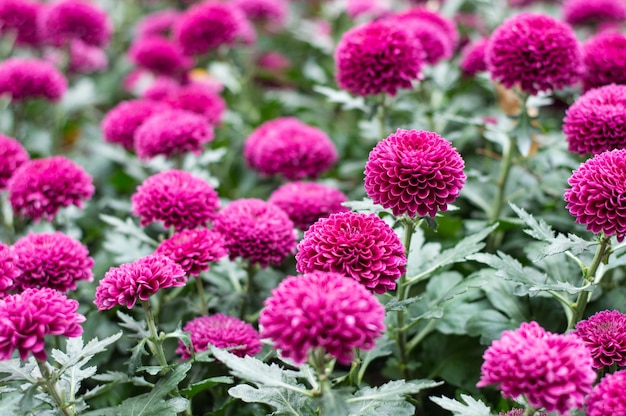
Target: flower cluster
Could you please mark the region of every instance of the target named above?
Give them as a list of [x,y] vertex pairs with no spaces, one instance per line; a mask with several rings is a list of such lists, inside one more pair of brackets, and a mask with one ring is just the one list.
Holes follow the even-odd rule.
[[160,74],[174,76],[190,68],[193,63],[189,57],[184,55],[178,46],[173,41],[163,37],[157,36],[138,38],[131,46],[128,52],[130,60],[136,64],[155,73]]
[[135,100],[124,101],[118,104],[106,113],[101,123],[101,128],[104,138],[107,142],[119,144],[123,146],[126,150],[132,150],[134,147],[134,135],[136,130],[149,118],[154,115],[168,110],[170,107],[166,104],[156,101],[139,99]]
[[620,367],[626,366],[626,315],[616,310],[610,311],[606,310],[597,313],[585,320],[578,322],[574,333],[583,340],[588,349],[589,349],[594,360],[593,364],[594,368],[598,369],[615,364]]
[[89,45],[100,47],[106,46],[110,39],[112,32],[112,25],[105,11],[100,9],[90,2],[82,0],[58,0],[43,9],[42,15],[40,19],[40,27],[46,41],[58,46],[67,44],[72,40],[77,39]]
[[562,7],[563,17],[566,22],[573,25],[595,24],[617,22],[622,22],[626,20],[626,4],[621,0],[564,0]]
[[70,58],[68,69],[71,73],[89,74],[102,71],[106,69],[108,65],[108,57],[103,49],[86,44],[79,40],[73,40],[70,44],[69,52]]
[[196,113],[205,117],[209,124],[216,125],[220,123],[226,108],[226,103],[214,89],[210,86],[198,83],[192,83],[175,89],[164,98],[164,102],[175,108]]
[[589,396],[587,404],[587,416],[614,416],[626,414],[626,396],[623,391],[626,391],[626,369],[612,374],[607,374],[597,385]]
[[197,276],[203,271],[209,270],[210,264],[224,257],[228,254],[223,236],[218,232],[204,228],[190,230],[184,230],[161,242],[154,253],[168,257],[181,266],[187,275]]
[[626,35],[618,32],[607,31],[596,34],[583,43],[582,48],[584,71],[582,78],[583,82],[583,89],[588,90],[613,83],[618,84],[626,84]]
[[179,10],[168,8],[153,12],[145,15],[137,22],[135,30],[136,36],[137,38],[141,38],[155,36],[160,36],[169,37],[176,22],[180,15]]
[[18,141],[10,137],[0,134],[0,190],[5,189],[9,180],[17,169],[20,166],[29,160],[29,154]]
[[67,81],[63,74],[48,62],[31,58],[14,57],[3,61],[0,65],[0,94],[6,94],[10,96],[13,101],[19,101],[31,99],[45,99],[51,101],[58,101],[65,93],[67,89]]
[[10,34],[15,36],[15,44],[22,45],[38,46],[40,42],[40,38],[38,30],[37,21],[41,7],[40,3],[27,0],[3,0],[0,4],[0,33],[3,35]]

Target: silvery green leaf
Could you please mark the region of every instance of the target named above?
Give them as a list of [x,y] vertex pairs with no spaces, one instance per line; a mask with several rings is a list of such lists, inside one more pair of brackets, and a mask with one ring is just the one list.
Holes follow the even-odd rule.
[[491,416],[491,409],[481,401],[475,399],[469,395],[461,394],[461,401],[459,401],[445,397],[430,397],[430,399],[441,407],[452,412],[454,416]]
[[0,373],[6,373],[10,375],[1,380],[2,382],[13,381],[27,381],[31,383],[36,383],[37,378],[42,377],[35,359],[33,357],[29,357],[27,361],[23,363],[20,359],[0,360]]
[[275,409],[270,415],[283,416],[292,416],[313,415],[311,404],[306,403],[311,401],[308,397],[298,394],[293,391],[281,388],[264,386],[256,388],[246,384],[240,384],[229,389],[228,394],[247,403],[264,403]]
[[314,91],[321,94],[325,96],[330,103],[341,104],[344,110],[357,109],[366,112],[369,110],[362,97],[355,97],[351,95],[345,91],[337,90],[327,87],[318,85],[313,87]]
[[414,414],[415,408],[406,400],[406,396],[417,393],[424,389],[433,388],[444,383],[431,380],[413,380],[409,381],[399,380],[395,380],[386,383],[378,387],[365,387],[359,390],[351,397],[346,399],[346,403],[351,407],[349,415],[359,416],[392,415],[404,415],[409,416]]

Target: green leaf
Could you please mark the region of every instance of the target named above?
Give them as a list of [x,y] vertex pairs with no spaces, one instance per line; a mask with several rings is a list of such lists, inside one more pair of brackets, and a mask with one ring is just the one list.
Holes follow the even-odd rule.
[[346,110],[357,109],[367,113],[369,110],[362,97],[355,97],[351,96],[348,92],[340,90],[336,90],[331,88],[317,85],[313,87],[313,90],[325,96],[329,103],[334,103],[341,104],[343,109]]
[[309,403],[311,400],[290,390],[273,387],[262,387],[258,388],[245,384],[240,384],[229,389],[228,393],[233,397],[248,403],[263,403],[268,405],[276,410],[270,415],[283,416],[299,416],[307,414],[313,414],[311,406]]
[[29,357],[27,361],[23,363],[20,359],[0,360],[0,373],[6,373],[10,375],[2,379],[1,382],[16,381],[27,381],[34,384],[41,375],[39,371],[37,363],[33,357]]
[[133,317],[118,310],[116,314],[121,321],[123,321],[119,325],[132,331],[134,336],[138,338],[145,338],[150,336],[145,320],[137,321]]
[[2,386],[0,392],[0,414],[4,416],[17,416],[21,414],[20,409],[20,402],[24,394],[16,389],[15,389]]
[[414,414],[415,410],[414,406],[408,402],[406,396],[411,395],[428,388],[433,388],[444,383],[430,380],[413,380],[408,382],[404,380],[395,380],[386,383],[378,387],[365,387],[359,390],[351,397],[345,400],[350,410],[349,415],[360,416],[373,416],[380,415],[399,416],[404,415],[409,416]]
[[89,341],[84,347],[82,337],[70,338],[67,340],[66,347],[66,353],[56,349],[53,349],[51,354],[54,359],[62,366],[58,373],[62,374],[69,368],[73,366],[78,366],[80,367],[85,364],[97,354],[106,351],[107,347],[117,341],[122,335],[121,331],[102,340],[95,338]]
[[467,334],[471,336],[480,336],[480,342],[485,345],[496,339],[499,339],[503,331],[508,330],[512,330],[518,328],[521,322],[512,319],[500,312],[492,309],[489,309],[481,311],[467,320],[466,327]]
[[491,409],[481,401],[475,399],[469,395],[461,394],[461,401],[459,401],[445,397],[430,397],[430,399],[441,407],[452,412],[454,416],[491,416]]
[[211,377],[201,381],[194,383],[190,385],[186,388],[179,392],[184,395],[191,400],[195,395],[216,385],[225,384],[231,384],[235,381],[232,377],[224,376],[219,376],[215,377]]

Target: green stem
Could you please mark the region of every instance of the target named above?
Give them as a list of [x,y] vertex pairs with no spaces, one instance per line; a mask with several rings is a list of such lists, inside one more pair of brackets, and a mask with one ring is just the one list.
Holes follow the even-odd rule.
[[387,129],[386,127],[387,123],[388,111],[386,98],[387,94],[383,93],[380,95],[380,99],[378,115],[379,126],[381,138],[385,137]]
[[321,347],[319,347],[310,352],[310,363],[314,370],[319,384],[317,391],[313,391],[313,395],[316,397],[320,397],[324,391],[330,389],[329,377],[332,372],[332,368],[328,365],[330,362],[325,350]]
[[43,385],[44,391],[51,396],[58,407],[65,416],[72,416],[77,415],[72,405],[68,403],[62,398],[60,393],[57,388],[55,379],[50,371],[48,367],[48,362],[37,359],[36,360],[41,373],[44,380]]
[[146,301],[142,300],[141,303],[145,312],[147,325],[150,333],[150,338],[148,344],[150,349],[153,354],[157,359],[160,366],[164,369],[161,371],[167,371],[168,365],[162,346],[162,341],[158,335],[155,321],[149,300]]
[[408,352],[411,352],[434,328],[437,320],[431,319],[407,344]]
[[253,280],[255,273],[256,275],[257,268],[255,264],[250,264],[249,261],[246,268],[247,274],[247,278],[242,299],[239,316],[244,321],[246,316],[248,303],[252,301],[253,284]]
[[[407,344],[407,337],[405,325],[406,313],[406,309],[402,308],[396,312],[396,322],[397,326],[396,331],[396,338],[399,354],[399,361],[401,370],[405,379],[410,379],[410,372],[408,366],[408,354],[409,350]],[[415,230],[415,222],[412,218],[405,217],[402,222],[403,222],[405,232],[404,239],[404,244],[407,261],[409,257],[410,248],[412,237]],[[406,284],[406,272],[400,278],[397,284],[397,296],[399,302],[405,301],[409,293],[409,288]]]
[[208,305],[207,300],[205,294],[203,283],[201,278],[198,274],[198,276],[195,276],[195,281],[198,294],[201,304],[201,313],[203,314],[207,314],[208,312]]

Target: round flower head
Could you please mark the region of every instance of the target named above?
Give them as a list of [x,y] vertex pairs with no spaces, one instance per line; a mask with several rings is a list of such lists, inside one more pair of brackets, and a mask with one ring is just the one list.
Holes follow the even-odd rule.
[[70,60],[68,69],[70,72],[82,74],[90,74],[96,72],[100,72],[106,69],[108,65],[108,58],[105,52],[102,48],[89,45],[79,40],[73,40],[70,44]]
[[190,111],[204,116],[209,123],[213,125],[219,124],[222,120],[223,115],[226,109],[226,103],[219,94],[215,92],[213,88],[205,84],[194,83],[174,89],[167,96],[164,101],[174,108]]
[[306,177],[315,178],[332,167],[338,158],[337,152],[333,142],[323,131],[315,127],[307,125],[292,117],[283,117],[266,122],[253,131],[245,140],[243,152],[249,166],[264,175],[281,175],[290,180],[298,180]]
[[577,39],[570,26],[547,15],[536,13],[521,13],[508,19],[497,28],[492,34],[486,50],[486,63],[492,79],[501,83],[508,88],[517,86],[523,91],[533,95],[539,92],[560,89],[578,82],[581,70],[581,56]]
[[9,295],[5,298],[0,300],[0,359],[9,360],[16,349],[22,361],[26,360],[29,354],[40,360],[46,360],[45,341],[45,335],[60,335],[68,337],[76,337],[82,334],[82,328],[80,324],[85,321],[85,317],[77,312],[79,304],[76,300],[69,299],[64,295],[50,288],[30,288],[19,294]]
[[180,73],[190,68],[193,64],[192,60],[183,54],[179,46],[172,41],[166,38],[158,36],[152,36],[148,37],[140,37],[134,41],[129,50],[128,55],[131,61],[136,64],[155,73],[172,76]]
[[466,177],[463,172],[464,162],[460,155],[447,140],[432,132],[398,129],[396,132],[377,144],[371,152],[365,167],[365,190],[374,202],[391,209],[396,216],[406,214],[412,217],[429,215],[434,218],[438,211],[447,211],[447,205],[457,199]]
[[[186,323],[183,330],[190,333],[191,342],[193,350],[196,353],[207,350],[209,345],[212,345],[219,348],[232,348],[230,352],[240,357],[256,355],[262,348],[259,334],[252,325],[234,317],[221,314],[214,314],[216,315],[198,317]],[[183,359],[187,359],[191,357],[191,353],[185,345],[179,341],[179,346],[176,351]]]
[[299,273],[306,273],[317,271],[324,271],[341,273],[352,278],[374,292],[381,293],[395,289],[397,279],[406,271],[406,258],[403,245],[391,227],[374,214],[361,214],[352,212],[334,213],[326,218],[322,218],[315,223],[304,233],[304,237],[298,245],[296,257],[296,268]]
[[455,22],[446,18],[440,13],[423,6],[412,8],[402,13],[403,15],[410,16],[423,22],[433,24],[446,34],[452,49],[455,49],[459,42],[459,34]]
[[589,396],[587,403],[587,416],[611,416],[626,415],[626,396],[623,391],[626,391],[626,369],[612,374],[608,374],[604,376]]
[[136,29],[136,37],[138,38],[154,36],[163,36],[168,37],[170,36],[174,25],[180,15],[179,11],[175,9],[164,9],[146,15],[137,22]]
[[383,92],[394,96],[398,89],[412,88],[412,81],[421,79],[425,54],[419,41],[407,30],[390,21],[375,21],[352,29],[343,34],[335,52],[335,63],[336,77],[339,87],[355,95],[365,96],[377,94]]
[[465,75],[472,76],[480,72],[486,71],[487,67],[485,59],[485,54],[489,40],[488,38],[484,38],[473,43],[468,44],[462,51],[461,55],[462,55],[460,66],[461,69]]
[[88,249],[78,241],[60,232],[35,234],[31,233],[17,241],[12,247],[17,259],[16,264],[21,273],[14,286],[19,290],[35,287],[47,287],[62,292],[76,289],[77,281],[92,281],[94,261],[89,255]]
[[84,201],[88,201],[93,195],[95,190],[91,176],[84,171],[81,167],[62,155],[28,161],[19,167],[8,182],[9,200],[15,213],[22,217],[27,217],[37,222],[43,219],[51,221],[60,209],[72,205],[82,208]]
[[288,255],[293,253],[297,242],[293,222],[289,219],[288,215],[277,206],[258,199],[240,199],[230,203],[220,211],[214,222],[214,229],[224,236],[227,250],[231,259],[241,257],[251,264],[258,263],[263,269],[271,264],[276,265],[280,264]]
[[164,155],[169,158],[178,155],[183,155],[189,152],[200,154],[205,144],[213,140],[213,130],[205,118],[200,115],[187,111],[174,109],[158,113],[149,118],[135,130],[135,148],[138,156],[143,159],[149,159],[159,155]]
[[530,404],[537,409],[543,407],[550,412],[555,411],[564,416],[569,416],[571,409],[582,407],[585,402],[585,398],[591,391],[596,374],[592,367],[592,357],[582,341],[575,334],[554,334],[546,331],[535,322],[524,323],[516,330],[503,332],[500,339],[493,342],[483,355],[484,362],[481,368],[481,379],[476,385],[481,388],[491,384],[497,384],[505,397],[514,398],[524,395]]
[[610,366],[614,364],[619,367],[626,367],[626,315],[616,310],[610,311],[606,310],[597,313],[585,320],[578,322],[575,332],[584,342],[591,353],[594,360],[593,365],[595,369],[600,369],[606,366]]
[[156,114],[166,111],[170,109],[169,105],[156,101],[139,99],[121,102],[106,113],[101,123],[101,127],[105,141],[122,145],[127,150],[134,150],[134,135],[137,128],[143,124],[147,119]]
[[184,230],[161,242],[154,254],[167,256],[181,266],[187,275],[197,276],[203,271],[207,271],[210,267],[210,263],[215,262],[226,256],[228,253],[226,249],[224,237],[218,232],[204,228],[190,230]]
[[0,134],[0,190],[4,190],[6,187],[9,180],[17,168],[29,160],[29,154],[18,141],[10,137]]
[[41,7],[39,3],[32,2],[29,0],[0,0],[0,34],[5,35],[15,36],[15,44],[22,45],[38,46],[39,42],[39,36],[37,28],[37,24],[38,14]]
[[582,46],[584,68],[583,79],[583,89],[587,90],[609,84],[613,83],[618,84],[626,84],[626,35],[616,32],[601,32],[587,40]]
[[316,272],[298,276],[290,276],[283,280],[264,303],[265,307],[260,314],[261,337],[271,339],[282,355],[298,363],[306,362],[308,352],[320,347],[343,364],[349,364],[352,360],[355,348],[366,350],[372,349],[384,329],[384,309],[375,296],[358,283],[338,273],[326,272]]
[[375,20],[391,13],[391,3],[387,0],[347,0],[346,7],[346,12],[352,19],[356,19],[364,15],[369,20]]
[[607,150],[626,147],[626,86],[612,84],[588,91],[583,95],[566,110],[563,126],[563,132],[568,142],[568,150],[582,155],[589,154],[597,154]]
[[138,300],[146,301],[159,290],[171,287],[184,286],[186,282],[186,275],[182,267],[166,256],[154,254],[139,259],[133,262],[110,268],[97,287],[94,302],[99,310],[111,309],[118,305],[125,306],[130,310]]
[[95,5],[89,2],[81,0],[59,0],[49,5],[44,9],[40,20],[42,33],[45,41],[55,45],[60,46],[68,43],[72,40],[79,40],[88,45],[100,47],[106,46],[110,39],[112,32],[112,25],[106,13]]
[[269,24],[273,28],[281,28],[285,23],[289,7],[289,4],[287,0],[234,0],[233,3],[242,10],[248,20],[263,24]]
[[56,68],[47,62],[35,59],[25,58],[10,58],[0,63],[0,94],[7,94],[15,101],[20,101],[28,99],[45,99],[51,101],[57,101],[63,96],[67,89],[67,80]]
[[565,0],[562,6],[563,15],[566,22],[572,25],[597,24],[605,23],[620,22],[626,20],[626,4],[621,0]]
[[6,292],[13,288],[15,280],[18,278],[21,273],[17,266],[17,258],[12,248],[0,243],[0,300]]
[[153,222],[161,221],[166,228],[174,227],[176,231],[206,226],[206,223],[215,217],[219,202],[217,193],[206,181],[187,172],[179,170],[171,170],[156,174],[146,179],[143,183],[131,197],[133,215],[141,217],[141,226],[146,226]]
[[601,232],[608,236],[616,235],[621,242],[626,234],[626,200],[622,197],[626,191],[626,149],[617,149],[612,151],[607,151],[596,155],[579,166],[568,180],[568,184],[572,187],[565,191],[564,199],[567,203],[567,208],[572,216],[576,217],[576,222],[586,225],[587,230],[597,234]]
[[320,218],[327,217],[331,214],[350,210],[341,204],[347,201],[346,195],[334,188],[321,184],[309,182],[291,182],[283,185],[272,193],[268,201],[278,206],[287,213],[289,217],[299,229],[305,230]]
[[[177,90],[181,87],[180,81],[174,78],[166,76],[154,76],[150,75],[149,77],[148,85],[142,85],[143,81],[139,83],[137,91],[141,97],[145,99],[161,101],[166,99],[171,95],[175,94]],[[140,77],[142,78],[146,75],[145,73]]]

